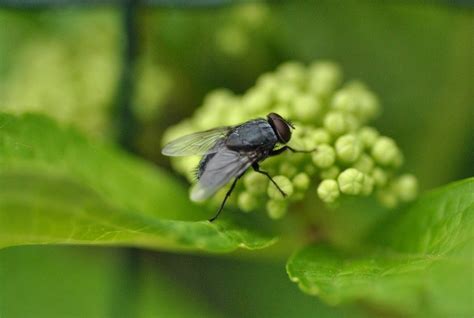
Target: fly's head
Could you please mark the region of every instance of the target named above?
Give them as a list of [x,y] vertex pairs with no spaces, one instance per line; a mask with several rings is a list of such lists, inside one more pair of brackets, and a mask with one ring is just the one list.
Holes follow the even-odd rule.
[[284,118],[277,114],[272,112],[267,115],[267,119],[269,123],[273,129],[278,138],[278,142],[285,144],[291,139],[291,135],[292,133],[291,129],[294,129],[294,126],[288,121],[284,119]]

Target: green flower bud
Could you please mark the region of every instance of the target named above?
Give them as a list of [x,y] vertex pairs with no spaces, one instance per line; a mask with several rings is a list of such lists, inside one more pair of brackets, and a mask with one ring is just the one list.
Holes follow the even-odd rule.
[[337,64],[330,62],[315,62],[310,66],[309,71],[308,86],[309,90],[317,96],[325,97],[330,95],[339,84],[342,77],[342,73],[340,69]]
[[364,122],[371,119],[375,117],[379,111],[379,102],[377,98],[372,92],[368,90],[363,90],[365,91],[361,91],[358,97],[359,101],[359,116]]
[[311,122],[320,115],[322,110],[322,106],[319,100],[318,100],[312,96],[307,94],[303,94],[296,97],[292,104],[292,112],[294,118],[303,122]]
[[256,209],[258,205],[258,200],[250,193],[246,191],[241,193],[240,193],[238,197],[238,205],[240,209],[246,212],[249,212]]
[[305,173],[300,173],[296,175],[292,180],[294,187],[298,190],[304,191],[307,190],[310,184],[310,180],[309,176]]
[[352,195],[356,195],[361,193],[363,185],[364,179],[364,174],[356,169],[354,168],[349,168],[340,173],[338,177],[338,181],[339,187],[342,193]]
[[321,168],[325,168],[329,167],[335,162],[336,154],[333,148],[326,144],[325,144],[318,146],[318,147],[316,151],[312,153],[312,160],[315,165]]
[[347,131],[354,132],[360,127],[360,123],[359,119],[355,116],[351,114],[344,114],[344,118],[346,123],[347,129]]
[[372,194],[374,186],[374,182],[373,178],[367,175],[364,175],[364,177],[362,189],[361,194],[365,196],[370,196],[368,195]]
[[204,99],[204,105],[211,104],[213,105],[221,103],[233,97],[234,95],[232,91],[228,89],[220,88],[221,89],[216,89],[207,94]]
[[196,130],[193,126],[191,120],[187,119],[178,124],[167,129],[164,134],[162,141],[162,145],[164,145],[173,140],[182,136],[195,132]]
[[284,118],[290,118],[290,108],[289,104],[283,103],[279,103],[274,106],[274,112],[275,112]]
[[330,167],[321,171],[320,174],[320,178],[324,180],[325,179],[333,179],[335,180],[338,176],[340,172],[340,168],[337,166],[334,165]]
[[297,167],[289,162],[290,161],[285,161],[281,163],[279,167],[279,174],[284,175],[290,177],[292,177],[296,175],[298,171]]
[[378,187],[383,187],[387,184],[388,178],[387,174],[384,170],[379,167],[375,167],[372,171],[371,175],[374,180],[375,185]]
[[269,96],[274,96],[276,95],[276,91],[279,89],[279,85],[278,80],[272,73],[266,73],[264,74],[263,74],[258,78],[256,86],[259,91],[263,93],[269,94]]
[[317,189],[317,191],[318,195],[323,202],[330,203],[334,202],[339,196],[340,195],[340,191],[338,185],[338,183],[334,180],[323,180],[319,185]]
[[246,189],[250,192],[254,194],[258,194],[263,193],[266,191],[268,184],[268,178],[262,174],[258,173],[254,171],[249,171],[244,175],[243,180],[244,185]]
[[377,192],[377,197],[380,203],[384,206],[388,208],[394,208],[398,205],[398,201],[397,196],[394,192],[387,189],[384,189]]
[[349,113],[353,113],[357,112],[358,108],[357,101],[351,91],[346,88],[338,91],[333,96],[330,104],[333,109]]
[[287,204],[285,201],[277,200],[269,200],[266,205],[266,209],[268,214],[270,218],[275,219],[279,219],[283,217],[286,214],[287,210]]
[[378,138],[372,148],[372,152],[371,153],[376,162],[382,165],[388,166],[391,165],[396,165],[401,159],[401,155],[399,150],[396,144],[392,138],[382,136]]
[[368,155],[364,153],[359,158],[354,164],[353,167],[366,174],[369,174],[372,170],[373,169],[375,164],[372,158]]
[[362,147],[360,142],[354,135],[348,134],[349,135],[344,135],[340,137],[336,140],[335,147],[337,156],[342,162],[348,163],[355,162],[359,157],[362,151]]
[[362,128],[361,128],[358,134],[359,138],[363,144],[366,149],[370,148],[374,145],[377,140],[379,136],[379,134],[377,130],[371,127],[364,127]]
[[[293,193],[293,186],[291,182],[287,177],[282,175],[278,175],[278,176],[273,177],[273,179],[280,188],[282,190],[286,193],[288,197],[292,195]],[[276,187],[272,182],[269,182],[267,190],[267,193],[269,197],[275,200],[284,200],[285,198]]]
[[348,129],[347,123],[344,114],[339,112],[329,112],[325,117],[323,122],[324,126],[331,135],[336,136],[340,135],[346,132]]
[[412,174],[406,174],[401,176],[395,181],[394,188],[397,194],[401,201],[408,202],[413,200],[416,198],[418,191],[418,184],[417,180]]
[[290,83],[299,86],[305,82],[306,78],[306,69],[304,65],[298,62],[291,61],[282,64],[278,67],[277,72],[278,76],[285,84]]
[[271,95],[263,91],[255,89],[249,91],[243,96],[242,101],[242,106],[250,112],[254,112],[253,113],[267,109],[270,105],[271,99]]
[[276,98],[278,102],[285,104],[290,104],[299,94],[298,90],[293,86],[285,85],[280,85],[277,91],[276,92]]
[[331,141],[331,136],[328,131],[322,128],[317,128],[319,129],[316,129],[310,133],[309,138],[311,138],[315,141],[317,145],[322,144],[329,144]]

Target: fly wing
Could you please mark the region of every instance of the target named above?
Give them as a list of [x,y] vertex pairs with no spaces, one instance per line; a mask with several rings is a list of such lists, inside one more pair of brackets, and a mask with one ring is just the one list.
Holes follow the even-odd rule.
[[217,147],[212,148],[218,141],[226,136],[232,127],[219,127],[210,130],[198,132],[178,138],[165,145],[162,150],[162,154],[168,156],[178,156],[201,155],[208,153],[214,153],[218,151]]
[[242,153],[234,151],[224,147],[221,147],[219,151],[209,155],[204,164],[205,164],[198,176],[198,182],[191,191],[191,200],[196,201],[201,201],[206,199],[211,196],[222,187],[226,184],[234,177],[238,177],[254,162],[254,158],[253,154],[248,152]]

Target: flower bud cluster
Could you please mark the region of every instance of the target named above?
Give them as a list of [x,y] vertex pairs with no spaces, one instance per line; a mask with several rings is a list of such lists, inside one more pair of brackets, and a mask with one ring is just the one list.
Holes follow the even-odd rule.
[[[368,196],[374,194],[384,206],[393,207],[399,203],[413,200],[417,194],[417,179],[411,175],[396,175],[403,161],[403,155],[394,140],[381,134],[374,128],[367,125],[380,111],[379,101],[372,91],[360,82],[351,82],[341,86],[342,74],[338,65],[328,61],[317,61],[308,66],[295,62],[288,62],[279,66],[275,72],[261,75],[254,86],[240,97],[227,90],[217,90],[209,94],[193,116],[170,128],[165,135],[164,142],[194,132],[220,126],[233,125],[259,117],[265,118],[269,112],[275,112],[292,121],[295,127],[289,146],[301,150],[317,150],[310,153],[294,153],[288,152],[267,159],[261,163],[261,168],[271,174],[274,180],[287,195],[283,196],[274,185],[263,175],[253,171],[247,171],[233,192],[231,202],[246,212],[265,209],[270,217],[275,219],[284,216],[291,202],[303,200],[307,195],[316,195],[327,204],[332,204],[344,196]],[[192,180],[192,170],[201,158],[189,157],[171,159],[174,168]],[[221,201],[226,189],[215,195],[216,204]]]

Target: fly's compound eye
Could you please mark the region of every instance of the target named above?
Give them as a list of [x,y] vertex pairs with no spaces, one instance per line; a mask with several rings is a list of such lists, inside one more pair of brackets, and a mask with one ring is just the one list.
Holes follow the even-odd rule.
[[286,143],[290,140],[291,136],[291,131],[290,126],[282,117],[277,114],[271,112],[268,116],[268,120],[277,135],[278,138],[281,143]]

